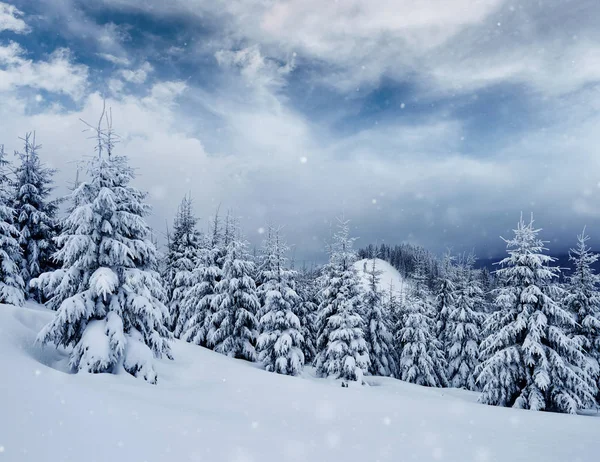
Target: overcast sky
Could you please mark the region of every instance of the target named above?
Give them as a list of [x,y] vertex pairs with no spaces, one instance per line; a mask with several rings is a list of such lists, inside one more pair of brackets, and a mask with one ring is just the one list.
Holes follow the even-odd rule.
[[298,258],[321,260],[330,220],[342,213],[351,220],[359,244],[413,242],[440,253],[448,246],[459,252],[473,248],[483,257],[500,255],[505,247],[498,235],[508,236],[521,214],[533,212],[552,252],[565,252],[585,224],[600,248],[600,3],[596,0],[503,1],[499,0],[140,0],[21,0],[0,4],[0,141],[10,150],[19,148],[18,136],[35,129],[44,161],[61,170],[56,182],[62,186],[75,178],[76,161],[92,154],[94,148],[79,119],[96,121],[105,95],[113,111],[114,126],[123,139],[118,152],[128,155],[139,174],[136,184],[149,192],[154,211],[150,224],[161,232],[184,194],[191,192],[203,229],[218,204],[235,210],[251,243],[260,242],[259,229],[268,221],[284,225],[288,242],[296,246]]

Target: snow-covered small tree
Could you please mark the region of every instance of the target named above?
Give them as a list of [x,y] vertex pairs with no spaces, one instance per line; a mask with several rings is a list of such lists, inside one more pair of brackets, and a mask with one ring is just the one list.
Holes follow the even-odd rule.
[[288,249],[285,243],[281,239],[279,230],[273,230],[272,242],[265,257],[270,261],[269,270],[263,269],[261,291],[264,297],[264,304],[261,308],[262,314],[259,323],[259,335],[257,343],[257,348],[260,360],[268,371],[289,375],[299,375],[304,365],[304,355],[302,349],[304,341],[301,331],[300,321],[296,313],[301,300],[295,290],[295,271],[287,269],[285,265],[286,261],[285,254]]
[[457,388],[465,388],[471,390],[477,390],[475,371],[479,363],[479,345],[481,341],[481,331],[484,320],[485,301],[480,281],[473,269],[475,258],[473,254],[461,258],[455,273],[456,279],[454,301],[450,308],[447,318],[447,323],[444,348],[446,352],[448,367],[447,375],[450,386]]
[[393,376],[397,373],[396,366],[396,361],[394,357],[393,337],[390,331],[390,327],[389,322],[390,318],[389,314],[385,309],[382,292],[379,286],[382,272],[376,268],[376,260],[374,257],[367,266],[366,273],[368,283],[363,295],[362,304],[363,319],[366,327],[365,332],[365,340],[367,344],[370,360],[369,373],[373,375],[386,376]]
[[218,209],[211,226],[210,236],[206,238],[206,243],[201,246],[195,267],[191,276],[191,287],[184,296],[181,308],[182,315],[175,329],[175,334],[187,341],[202,346],[207,346],[207,337],[212,325],[214,310],[213,298],[215,298],[217,285],[222,278],[222,267],[226,249],[223,242]]
[[[258,323],[256,317],[259,307],[259,302],[254,281],[252,277],[256,269],[247,250],[248,246],[246,241],[232,233],[223,262],[221,278],[215,286],[215,294],[211,301],[213,313],[211,317],[211,325],[207,335],[207,345],[218,352],[236,358],[253,361],[257,359],[255,347]],[[230,220],[229,226],[235,226]]]
[[42,273],[55,268],[52,258],[53,254],[56,250],[54,240],[60,229],[59,223],[56,217],[59,201],[50,199],[50,195],[53,189],[53,175],[57,172],[53,169],[48,168],[43,164],[39,156],[40,145],[36,145],[35,136],[28,132],[24,139],[24,151],[15,153],[20,162],[15,171],[16,181],[16,190],[13,204],[16,214],[16,226],[20,234],[19,241],[22,251],[22,257],[21,276],[25,283],[26,292],[39,301],[43,301],[39,294],[30,292],[30,281]]
[[183,309],[183,302],[186,295],[195,283],[191,273],[197,265],[202,241],[202,236],[196,227],[197,219],[193,214],[191,197],[186,196],[180,204],[174,222],[173,230],[169,237],[166,261],[166,278],[168,305],[170,313],[171,327],[176,337],[180,336],[184,326],[189,319],[187,310]]
[[[566,295],[564,301],[566,309],[573,315],[575,322],[572,333],[583,348],[589,362],[588,371],[595,380],[597,387],[600,387],[600,294],[598,293],[600,278],[594,271],[593,266],[599,259],[600,255],[593,253],[587,242],[590,237],[586,235],[585,230],[577,238],[577,247],[570,251],[569,258],[573,265],[573,271],[568,280]],[[600,394],[596,397],[600,405]]]
[[431,387],[446,387],[448,384],[446,376],[446,363],[441,343],[437,338],[434,332],[434,315],[435,309],[434,304],[426,283],[427,279],[422,265],[417,263],[413,279],[413,286],[409,291],[403,303],[402,327],[398,330],[396,339],[400,349],[399,358],[399,378],[404,381]]
[[15,211],[12,205],[12,198],[9,193],[11,184],[6,172],[8,166],[8,162],[5,158],[4,145],[0,146],[0,303],[12,304],[19,306],[23,305],[24,301],[24,282],[22,278],[20,270],[21,254],[21,249],[19,245],[19,233],[17,229],[14,225],[15,221]]
[[319,376],[361,382],[370,365],[367,343],[364,338],[364,324],[360,315],[360,303],[361,299],[360,280],[356,270],[353,265],[356,260],[356,255],[353,249],[354,238],[349,237],[349,221],[339,220],[338,229],[333,238],[330,253],[330,261],[323,271],[322,280],[321,303],[319,307],[317,348],[318,354],[315,362]]
[[512,239],[505,240],[509,256],[500,262],[502,268],[497,271],[503,284],[497,291],[495,302],[496,309],[486,321],[485,330],[488,337],[482,342],[481,349],[484,362],[478,367],[478,380],[482,388],[481,403],[499,406],[572,413],[593,403],[595,390],[593,379],[585,371],[586,359],[578,342],[568,336],[566,330],[573,330],[574,322],[573,317],[556,302],[561,293],[553,282],[560,270],[550,265],[555,259],[543,253],[545,244],[537,237],[540,230],[533,227],[533,217],[527,225],[521,216]]
[[165,294],[159,275],[153,269],[156,263],[156,249],[150,240],[150,230],[144,218],[149,212],[149,206],[143,201],[147,195],[129,184],[134,178],[133,169],[128,166],[126,157],[112,154],[113,140],[109,119],[107,115],[107,130],[98,129],[99,150],[88,166],[89,181],[81,182],[71,194],[74,206],[64,223],[63,231],[57,240],[59,248],[54,258],[62,265],[60,269],[43,274],[31,283],[49,298],[48,305],[57,311],[53,320],[41,330],[36,340],[43,344],[49,343],[70,348],[70,366],[75,370],[97,373],[116,372],[122,368],[134,376],[141,376],[151,383],[156,383],[157,375],[153,366],[153,357],[170,356],[169,333],[165,325],[168,320],[168,310],[161,301]]

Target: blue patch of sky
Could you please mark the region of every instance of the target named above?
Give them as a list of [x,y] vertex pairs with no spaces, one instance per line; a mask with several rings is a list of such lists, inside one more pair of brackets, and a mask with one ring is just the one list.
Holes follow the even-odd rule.
[[53,16],[51,8],[41,2],[36,4],[26,1],[18,1],[15,5],[25,13],[26,19],[31,28],[31,33],[26,35],[14,35],[14,39],[26,49],[30,57],[38,59],[48,55],[58,48],[69,48],[77,62],[90,67],[90,82],[102,89],[104,83],[114,71],[123,67],[101,57],[99,53],[112,51],[102,49],[96,38],[74,35],[65,24],[69,20],[87,21],[101,27],[112,23],[125,31],[125,39],[121,44],[126,55],[117,58],[127,58],[131,63],[129,67],[134,70],[147,60],[153,66],[154,70],[151,77],[160,80],[184,80],[190,84],[204,87],[209,90],[217,85],[218,77],[214,71],[217,65],[213,52],[205,52],[204,42],[216,32],[210,22],[203,23],[180,16],[158,17],[137,10],[133,11],[116,9],[100,8],[78,2],[79,14],[74,14],[74,18]]

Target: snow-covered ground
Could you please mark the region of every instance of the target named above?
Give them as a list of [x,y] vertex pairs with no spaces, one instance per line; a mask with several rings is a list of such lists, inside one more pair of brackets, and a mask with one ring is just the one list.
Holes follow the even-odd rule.
[[[398,297],[402,297],[409,287],[410,282],[405,280],[398,271],[389,263],[381,259],[375,259],[375,264],[376,270],[382,272],[379,276],[379,287],[386,297],[388,296],[391,284],[393,290]],[[365,272],[371,269],[373,259],[362,259],[354,263],[355,268],[358,272],[365,286],[368,285],[369,276]]]
[[0,461],[88,462],[217,461],[243,462],[322,461],[491,461],[590,462],[600,460],[600,419],[595,416],[572,416],[497,408],[476,404],[477,394],[458,390],[428,389],[391,379],[371,378],[371,387],[341,388],[337,383],[314,378],[309,368],[301,378],[284,377],[262,371],[255,365],[225,357],[202,348],[176,341],[173,348],[176,361],[158,361],[159,384],[154,386],[128,375],[107,375],[67,374],[65,356],[51,348],[41,349],[33,345],[36,333],[54,314],[32,304],[24,308],[0,305]]

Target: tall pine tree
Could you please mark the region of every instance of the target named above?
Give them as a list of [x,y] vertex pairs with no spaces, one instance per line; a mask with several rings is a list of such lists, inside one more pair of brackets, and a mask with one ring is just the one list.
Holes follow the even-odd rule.
[[23,305],[24,301],[24,282],[22,278],[20,269],[21,255],[21,249],[19,245],[19,232],[14,225],[16,212],[12,206],[12,198],[9,193],[11,183],[6,171],[8,167],[8,162],[5,158],[4,145],[0,147],[0,303],[12,304],[19,306]]
[[461,259],[456,268],[456,280],[454,297],[454,302],[451,306],[448,314],[444,348],[447,354],[448,370],[447,374],[450,386],[457,388],[465,388],[473,391],[477,390],[475,370],[479,364],[479,347],[481,340],[481,331],[484,320],[485,300],[480,280],[474,272],[473,267],[476,257],[472,254]]
[[448,250],[442,261],[440,274],[437,281],[436,288],[436,296],[435,333],[442,344],[446,343],[446,337],[448,333],[447,326],[449,314],[453,307],[455,302],[455,293],[456,289],[455,284],[456,272],[456,268],[454,263],[455,259]]
[[[595,272],[592,266],[598,261],[600,255],[593,253],[587,242],[590,238],[585,233],[585,228],[582,233],[577,236],[577,247],[570,251],[569,258],[574,267],[573,272],[568,279],[567,292],[564,300],[566,309],[574,316],[575,325],[572,331],[576,339],[582,346],[589,360],[588,371],[595,379],[597,387],[600,387],[600,296],[598,292],[600,278]],[[596,399],[600,399],[599,394]]]
[[275,228],[269,223],[266,228],[266,235],[258,254],[254,259],[256,263],[256,274],[254,278],[257,289],[257,295],[259,299],[260,308],[257,314],[258,321],[266,311],[265,305],[266,305],[267,292],[269,289],[266,283],[269,279],[277,266],[277,258],[275,250]]
[[431,387],[444,387],[448,385],[446,375],[446,364],[441,342],[437,339],[434,329],[434,318],[435,308],[427,284],[427,277],[423,263],[420,259],[416,264],[416,268],[413,279],[413,287],[409,291],[403,304],[403,314],[401,320],[402,326],[397,332],[397,341],[400,349],[399,358],[399,378],[404,381]]
[[222,267],[226,250],[224,246],[218,210],[211,225],[210,236],[207,237],[206,242],[200,249],[196,264],[191,276],[191,287],[185,295],[181,307],[182,314],[175,328],[175,334],[188,342],[207,347],[207,337],[212,325],[215,306],[213,302],[217,292],[217,286],[223,275]]
[[364,324],[360,315],[361,294],[359,277],[353,264],[356,260],[356,255],[353,249],[354,238],[349,237],[349,221],[339,220],[338,229],[333,238],[330,254],[330,260],[322,275],[322,301],[319,307],[318,323],[319,327],[317,344],[318,354],[316,360],[317,373],[321,376],[345,380],[362,382],[370,364],[367,344],[365,340]]
[[259,359],[269,371],[287,375],[299,375],[304,365],[304,355],[302,349],[304,341],[301,331],[301,327],[297,312],[300,302],[300,298],[295,290],[295,272],[286,268],[285,263],[285,254],[288,249],[285,243],[281,239],[279,231],[274,229],[271,237],[272,241],[268,247],[266,257],[270,261],[269,270],[263,270],[261,287],[264,299],[264,304],[261,310],[263,314],[259,322],[259,333],[257,348],[259,355]]
[[181,335],[182,328],[189,319],[187,315],[188,311],[183,308],[183,302],[186,295],[194,284],[193,271],[197,265],[203,238],[196,227],[197,220],[193,213],[191,197],[186,196],[180,203],[174,222],[173,230],[169,237],[166,260],[166,281],[168,296],[168,305],[170,313],[171,327],[177,338]]
[[486,404],[526,409],[573,413],[593,402],[594,388],[593,381],[583,369],[586,359],[578,342],[568,336],[567,331],[574,328],[574,319],[556,302],[560,294],[553,281],[558,275],[559,269],[550,265],[555,259],[543,253],[545,244],[538,238],[539,229],[533,227],[533,217],[527,225],[521,217],[512,239],[505,240],[509,256],[500,262],[502,268],[497,272],[502,282],[502,287],[498,289],[495,301],[495,311],[487,320],[485,327],[488,337],[482,342],[481,351],[485,360],[480,366],[478,380],[483,388],[480,401]]
[[311,364],[314,360],[316,356],[317,324],[318,298],[318,285],[317,283],[318,271],[305,269],[300,271],[297,283],[297,292],[300,298],[298,310],[298,315],[301,326],[301,332],[304,340],[303,345],[303,352],[306,364]]
[[27,133],[24,139],[24,151],[14,153],[20,159],[20,164],[16,169],[16,190],[13,206],[16,213],[16,226],[20,234],[19,241],[22,251],[22,257],[21,276],[25,283],[26,292],[38,301],[44,301],[41,294],[30,291],[30,281],[45,272],[55,268],[52,257],[56,249],[54,242],[60,228],[56,215],[58,210],[59,200],[50,200],[50,195],[53,189],[53,176],[56,171],[44,165],[39,156],[39,150],[42,146],[36,145],[35,134]]
[[377,259],[373,258],[367,266],[366,272],[367,278],[367,286],[363,295],[362,308],[365,325],[365,339],[367,343],[370,361],[369,373],[373,375],[386,376],[394,376],[397,371],[396,361],[394,356],[393,337],[390,331],[391,326],[389,325],[390,315],[386,310],[383,299],[383,294],[379,287],[380,281],[381,271],[377,269],[376,264]]
[[98,129],[99,150],[88,166],[89,181],[81,182],[71,194],[73,205],[71,212],[65,221],[63,231],[57,240],[60,248],[54,256],[61,265],[60,269],[43,274],[31,282],[49,298],[48,306],[57,310],[55,317],[38,335],[38,342],[70,347],[70,366],[75,370],[97,373],[118,371],[121,367],[134,376],[140,376],[152,383],[156,383],[157,375],[153,366],[153,357],[170,356],[169,333],[165,325],[168,320],[168,311],[161,301],[164,296],[162,282],[155,268],[157,251],[150,239],[150,230],[145,220],[150,210],[144,200],[147,195],[130,185],[135,175],[125,156],[116,156],[112,153],[113,141],[109,115],[106,116],[107,130]]
[[258,324],[256,317],[259,307],[259,302],[254,281],[252,277],[256,269],[247,250],[248,244],[231,229],[236,227],[234,221],[230,219],[228,223],[230,230],[229,242],[223,262],[222,275],[215,287],[215,295],[211,301],[213,311],[210,328],[207,334],[207,345],[218,352],[236,358],[255,361],[257,357],[255,348]]

